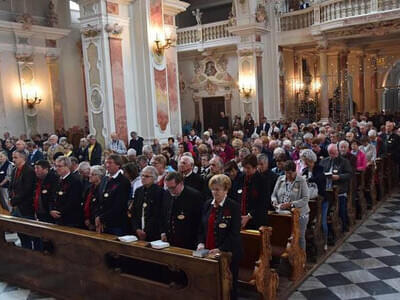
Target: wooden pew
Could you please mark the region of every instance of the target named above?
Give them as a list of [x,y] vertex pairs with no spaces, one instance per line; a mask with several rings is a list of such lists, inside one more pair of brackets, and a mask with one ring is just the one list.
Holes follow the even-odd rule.
[[367,211],[367,205],[366,200],[364,195],[365,187],[365,172],[363,171],[357,171],[356,174],[356,197],[357,207],[359,210],[357,212],[359,219],[361,219],[366,215]]
[[377,200],[380,201],[384,199],[386,192],[386,191],[384,183],[384,176],[383,159],[381,158],[376,158],[375,162],[376,166],[376,178],[375,178],[377,194]]
[[248,285],[256,286],[257,291],[262,295],[261,299],[266,300],[272,300],[276,299],[276,295],[279,282],[279,278],[277,272],[273,269],[270,268],[270,261],[272,256],[271,243],[272,228],[263,226],[258,230],[242,230],[241,234],[244,251],[244,255],[242,261],[240,262],[239,277],[239,281]]
[[364,193],[366,200],[368,209],[369,208],[371,208],[368,206],[374,207],[377,203],[377,199],[375,181],[376,172],[376,168],[374,164],[369,164],[365,172],[364,181]]
[[349,188],[349,192],[347,196],[347,208],[349,227],[352,227],[356,222],[356,201],[357,181],[357,177],[352,177],[350,181]]
[[306,232],[306,246],[307,258],[311,261],[316,262],[318,258],[322,255],[323,251],[324,243],[322,229],[322,199],[323,198],[319,197],[314,199],[309,200],[310,213],[309,214],[309,220]]
[[297,281],[305,274],[306,252],[299,246],[300,231],[299,220],[300,214],[300,210],[296,208],[291,210],[291,214],[285,215],[278,214],[274,212],[268,212],[268,225],[272,227],[272,235],[271,239],[272,251],[272,256],[280,258],[282,260],[287,260],[291,268],[291,272],[289,278],[292,281]]
[[[198,258],[192,256],[192,251],[184,249],[171,247],[161,250],[157,250],[150,248],[148,243],[139,241],[131,243],[124,243],[117,241],[115,236],[103,234],[92,233],[87,231],[5,216],[0,216],[0,266],[0,279],[51,295],[59,299],[89,299],[93,300],[102,299],[179,299],[183,300],[192,299],[216,299],[226,300],[230,299],[231,274],[229,268],[230,254],[222,253],[218,259]],[[20,248],[11,243],[7,243],[4,238],[5,232],[18,232],[41,238],[47,241],[46,250],[42,252]]]
[[385,189],[385,194],[391,193],[390,192],[393,186],[392,175],[392,170],[391,161],[388,155],[386,155],[383,159],[383,177]]
[[333,241],[331,242],[335,243],[341,236],[342,235],[341,220],[339,216],[339,208],[338,191],[338,187],[334,185],[332,189],[327,189],[326,192],[326,198],[328,202],[329,200],[329,208],[327,221],[328,225],[332,231],[333,235]]

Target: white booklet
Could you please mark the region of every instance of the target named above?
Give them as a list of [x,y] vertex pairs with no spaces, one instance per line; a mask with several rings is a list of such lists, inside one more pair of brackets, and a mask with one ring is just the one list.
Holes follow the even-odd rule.
[[153,241],[150,243],[152,248],[157,249],[163,249],[168,247],[171,245],[167,242],[163,242],[162,240],[156,240],[158,241]]
[[136,236],[132,235],[124,235],[126,236],[122,236],[118,237],[118,240],[122,242],[128,243],[137,241],[138,240]]

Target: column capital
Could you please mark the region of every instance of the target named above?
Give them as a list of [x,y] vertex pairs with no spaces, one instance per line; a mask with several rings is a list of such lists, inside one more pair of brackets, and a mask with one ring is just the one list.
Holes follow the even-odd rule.
[[180,13],[186,11],[186,10],[190,5],[190,3],[178,0],[164,0],[163,3],[164,14],[167,15],[175,16]]

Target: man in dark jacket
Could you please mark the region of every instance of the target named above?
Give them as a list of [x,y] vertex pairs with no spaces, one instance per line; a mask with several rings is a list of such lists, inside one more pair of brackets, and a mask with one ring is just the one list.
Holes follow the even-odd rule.
[[193,172],[194,162],[193,158],[189,156],[181,156],[179,163],[178,161],[178,166],[179,172],[183,175],[184,179],[184,183],[186,187],[187,186],[191,187],[200,192],[202,192],[204,188],[204,181],[202,177],[202,176]]
[[[275,173],[270,170],[269,167],[269,163],[268,156],[264,154],[260,154],[258,155],[257,156],[258,168],[258,172],[262,175],[264,179],[264,183],[266,186],[267,203],[270,204],[271,202],[271,196],[275,186],[277,180],[279,176]],[[272,210],[272,206],[268,206],[267,208]]]
[[130,199],[131,187],[129,180],[123,175],[121,170],[123,162],[120,155],[112,154],[107,159],[105,163],[106,169],[108,173],[108,179],[102,187],[100,187],[100,193],[98,201],[98,208],[95,219],[96,231],[121,236],[125,234],[127,230],[128,221],[127,217],[128,203]]
[[143,142],[143,138],[139,136],[136,135],[138,134],[134,131],[130,132],[131,138],[128,149],[129,148],[130,150],[131,148],[136,150],[136,155],[138,156],[142,154]]
[[349,161],[345,158],[339,155],[339,151],[336,144],[329,144],[328,149],[329,156],[321,161],[320,164],[324,169],[325,174],[327,177],[327,188],[330,188],[331,183],[339,187],[339,214],[342,220],[342,230],[345,231],[348,229],[347,201],[349,190],[349,186],[351,178],[353,174],[352,168]]
[[65,226],[76,227],[83,227],[83,222],[82,195],[82,186],[80,178],[70,172],[71,162],[69,157],[61,156],[56,159],[55,164],[57,174],[60,176],[59,183],[55,199],[55,201],[49,203],[50,210],[50,214],[54,219],[57,224]]
[[45,159],[42,152],[34,142],[30,141],[26,143],[27,149],[29,153],[28,160],[29,165],[34,166],[37,161]]
[[267,194],[267,187],[261,174],[257,170],[257,157],[251,153],[243,159],[242,163],[245,176],[244,179],[242,197],[241,205],[242,221],[242,228],[251,229],[257,229],[263,225],[267,225],[267,211],[271,204],[272,203],[268,203]]
[[234,160],[230,160],[224,167],[224,172],[230,179],[232,184],[227,196],[239,204],[241,204],[241,199],[242,195],[244,178],[244,174],[240,171],[238,166],[236,162]]
[[102,149],[101,145],[97,142],[96,138],[93,134],[88,136],[89,143],[84,152],[84,159],[85,161],[89,161],[91,166],[96,165],[101,165]]
[[33,204],[36,216],[39,221],[53,223],[54,221],[50,214],[49,203],[54,203],[56,198],[59,180],[58,175],[51,169],[50,164],[47,160],[40,160],[35,163],[36,184],[34,192],[34,197]]
[[202,196],[199,192],[192,188],[184,185],[183,181],[183,177],[180,173],[172,172],[166,176],[165,182],[169,192],[169,197],[166,197],[163,210],[165,219],[162,230],[162,240],[169,241],[172,246],[195,250],[197,245],[197,237],[201,220],[201,215],[203,204]]
[[[12,155],[13,160],[15,167],[11,174],[11,180],[9,186],[9,193],[11,205],[13,207],[12,214],[14,216],[29,219],[34,219],[33,200],[33,192],[35,184],[35,175],[34,171],[27,163],[27,153],[22,150],[15,150]],[[22,234],[18,234],[21,241],[21,245],[23,248],[32,249],[32,237]]]

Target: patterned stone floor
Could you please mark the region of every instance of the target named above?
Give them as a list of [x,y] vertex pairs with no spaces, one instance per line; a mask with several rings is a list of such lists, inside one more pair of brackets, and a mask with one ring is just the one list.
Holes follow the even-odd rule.
[[369,299],[386,300],[400,300],[400,193],[396,193],[389,199],[373,214],[343,243],[341,247],[326,260],[291,296],[288,300],[343,300],[352,299],[365,300]]

